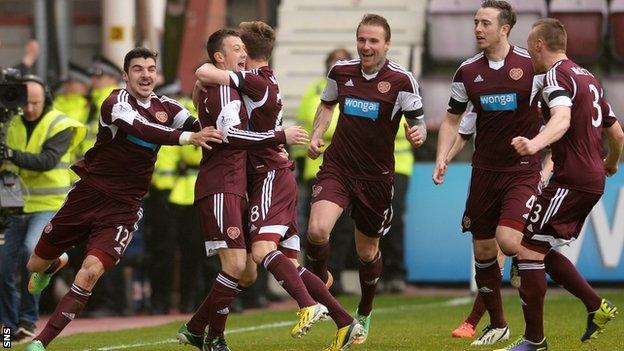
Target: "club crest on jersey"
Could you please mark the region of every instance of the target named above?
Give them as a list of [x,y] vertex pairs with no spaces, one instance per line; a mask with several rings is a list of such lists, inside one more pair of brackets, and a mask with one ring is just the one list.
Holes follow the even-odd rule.
[[155,117],[159,122],[164,123],[168,120],[168,115],[166,112],[162,111],[159,111],[155,113]]
[[471,220],[468,216],[464,216],[462,222],[464,228],[466,229],[470,228],[471,224]]
[[378,83],[377,88],[379,92],[384,94],[388,92],[389,91],[391,87],[391,83],[390,83],[386,81],[382,81]]
[[312,197],[317,197],[323,189],[322,186],[320,186],[314,185],[312,188]]
[[53,226],[50,221],[49,224],[48,222],[44,228],[43,232],[46,234],[50,233],[52,231],[53,227]]
[[235,227],[229,227],[226,232],[229,238],[233,240],[237,239],[240,235],[241,232],[239,228]]
[[380,103],[375,101],[364,100],[351,97],[346,97],[344,104],[344,113],[349,115],[371,119],[376,120],[378,116],[380,109]]
[[509,71],[509,75],[512,79],[517,81],[518,80],[522,78],[524,72],[523,71],[521,68],[513,68]]

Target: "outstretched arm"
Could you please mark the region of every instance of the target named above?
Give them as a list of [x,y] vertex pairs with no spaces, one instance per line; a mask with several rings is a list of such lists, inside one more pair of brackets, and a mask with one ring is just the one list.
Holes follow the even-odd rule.
[[197,78],[202,84],[207,85],[229,85],[230,79],[229,71],[222,70],[216,67],[210,63],[205,63],[196,70],[195,74]]

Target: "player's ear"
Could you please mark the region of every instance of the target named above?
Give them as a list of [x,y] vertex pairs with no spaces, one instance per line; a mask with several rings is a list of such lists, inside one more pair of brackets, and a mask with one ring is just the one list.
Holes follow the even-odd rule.
[[216,52],[214,55],[215,62],[217,62],[221,63],[225,62],[225,60],[224,55],[220,52]]

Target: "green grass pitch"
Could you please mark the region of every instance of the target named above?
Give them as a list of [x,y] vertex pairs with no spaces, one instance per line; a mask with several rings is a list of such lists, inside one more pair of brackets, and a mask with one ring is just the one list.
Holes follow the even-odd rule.
[[[369,338],[365,344],[353,346],[350,350],[372,351],[389,350],[494,350],[493,346],[469,347],[470,341],[465,339],[454,339],[450,337],[451,330],[459,324],[468,313],[473,298],[380,295],[376,298]],[[228,322],[230,333],[226,335],[229,347],[234,351],[257,350],[261,351],[286,350],[300,351],[321,350],[331,343],[336,326],[330,321],[317,324],[309,334],[301,339],[291,339],[289,331],[294,322],[295,311],[264,311],[231,315]],[[545,330],[550,350],[602,350],[611,351],[624,350],[624,317],[622,313],[607,325],[606,331],[598,339],[586,344],[581,343],[579,339],[585,328],[586,313],[582,303],[567,293],[558,292],[547,295],[545,307]],[[150,351],[169,350],[192,351],[197,349],[190,346],[178,345],[174,338],[180,323],[172,323],[163,326],[102,333],[80,334],[58,338],[47,349],[51,351],[122,350]],[[512,332],[511,341],[524,332],[523,317],[517,294],[504,296],[505,313]],[[624,291],[611,291],[603,294],[619,307],[620,312],[624,309]],[[354,296],[340,300],[349,310],[354,311],[358,300]],[[479,326],[480,330],[486,323],[487,315]],[[14,348],[22,351],[24,346],[20,345]]]

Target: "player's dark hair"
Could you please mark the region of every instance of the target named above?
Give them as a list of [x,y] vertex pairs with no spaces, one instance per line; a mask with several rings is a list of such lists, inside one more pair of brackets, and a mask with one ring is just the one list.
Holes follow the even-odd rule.
[[214,56],[217,52],[221,52],[222,47],[224,39],[231,36],[240,37],[240,35],[238,31],[234,29],[228,28],[224,28],[219,30],[218,30],[211,34],[207,41],[206,48],[208,55],[210,61],[214,63]]
[[247,54],[251,59],[268,61],[271,57],[276,37],[274,29],[267,24],[261,21],[252,21],[250,22],[242,22],[239,24],[240,36],[246,48]]
[[131,60],[137,58],[145,58],[143,59],[152,58],[155,62],[158,55],[156,52],[143,47],[138,47],[131,50],[125,55],[124,60],[124,64],[123,69],[127,74],[129,69]]
[[486,0],[481,3],[481,8],[494,8],[499,10],[498,21],[500,27],[506,24],[510,26],[510,31],[514,26],[516,22],[516,16],[515,12],[512,7],[508,2],[500,0]]
[[533,25],[531,36],[532,35],[543,40],[548,50],[555,52],[566,52],[567,46],[567,33],[563,24],[558,19],[552,18],[545,18],[537,20]]
[[328,72],[331,67],[338,59],[342,59],[351,60],[352,58],[351,54],[347,49],[343,48],[337,48],[339,49],[332,50],[328,55],[325,61],[325,65]]
[[389,25],[386,19],[382,16],[375,14],[365,14],[359,24],[356,30],[356,38],[360,27],[363,25],[374,25],[379,26],[383,28],[385,33],[385,42],[389,42],[391,38],[391,30]]

